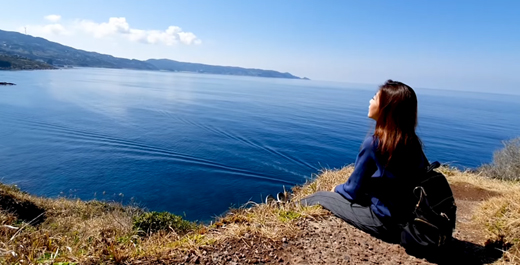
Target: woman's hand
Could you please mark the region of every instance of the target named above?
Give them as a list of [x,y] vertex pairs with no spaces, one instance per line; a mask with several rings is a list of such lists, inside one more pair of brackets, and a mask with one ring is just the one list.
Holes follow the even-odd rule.
[[330,191],[332,192],[335,192],[335,187],[334,185]]

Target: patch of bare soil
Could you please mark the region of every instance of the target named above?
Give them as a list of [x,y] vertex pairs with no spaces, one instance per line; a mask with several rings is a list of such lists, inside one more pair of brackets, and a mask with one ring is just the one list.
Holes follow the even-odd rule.
[[464,201],[483,201],[492,197],[500,195],[500,193],[484,189],[465,182],[458,182],[450,185],[454,196],[457,200]]
[[357,229],[338,218],[330,214],[315,220],[307,219],[299,221],[299,234],[293,238],[284,238],[279,241],[275,241],[253,235],[246,234],[243,238],[234,239],[208,246],[203,246],[196,250],[186,253],[171,253],[168,260],[143,260],[136,263],[145,264],[490,264],[501,257],[502,252],[491,246],[495,246],[492,241],[486,248],[484,238],[479,227],[474,227],[469,221],[473,211],[480,201],[499,194],[495,192],[481,189],[466,183],[459,183],[452,186],[458,207],[458,220],[453,242],[441,251],[423,256],[417,254],[409,253],[399,245],[385,242]]
[[202,253],[192,253],[185,255],[181,261],[186,262],[186,261],[207,264],[253,264],[276,263],[284,264],[285,260],[281,255],[284,249],[282,241],[275,241],[246,234],[244,238],[230,240],[214,246],[205,246],[201,248]]
[[491,191],[463,182],[458,182],[450,185],[456,199],[457,207],[457,226],[454,235],[457,238],[478,244],[485,244],[486,240],[482,232],[482,227],[475,226],[471,221],[472,214],[480,202],[481,202],[492,197],[500,195],[498,192]]
[[33,203],[29,201],[25,200],[20,200],[0,189],[0,210],[14,214],[17,218],[26,222],[31,222],[31,224],[35,225],[39,224],[45,220],[45,211]]
[[[448,247],[441,251],[427,255],[411,254],[399,245],[385,242],[355,228],[332,215],[322,220],[307,222],[302,225],[303,234],[291,242],[291,246],[285,250],[290,264],[485,264],[493,262],[501,256],[501,252],[483,246],[457,237],[453,241]],[[465,231],[457,231],[463,235]]]

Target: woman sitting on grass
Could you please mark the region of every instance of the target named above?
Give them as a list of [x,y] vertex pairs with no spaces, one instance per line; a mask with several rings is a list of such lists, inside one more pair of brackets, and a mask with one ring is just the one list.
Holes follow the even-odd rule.
[[401,230],[399,226],[413,209],[413,201],[411,191],[414,183],[413,178],[427,166],[428,162],[422,150],[422,144],[415,132],[417,121],[417,99],[414,90],[410,87],[400,82],[388,80],[379,90],[370,101],[368,117],[375,120],[376,124],[374,133],[365,139],[361,147],[355,163],[354,170],[347,182],[336,186],[332,192],[320,191],[302,200],[303,204],[312,205],[319,204],[350,224],[377,237],[393,242],[398,242]]

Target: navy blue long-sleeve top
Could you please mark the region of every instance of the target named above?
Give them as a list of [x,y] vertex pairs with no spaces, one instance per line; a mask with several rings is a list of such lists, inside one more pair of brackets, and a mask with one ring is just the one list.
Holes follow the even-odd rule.
[[414,182],[420,171],[424,169],[428,162],[419,143],[406,147],[400,148],[398,152],[394,152],[390,166],[386,166],[387,164],[378,151],[378,138],[374,136],[370,136],[365,139],[356,160],[353,172],[347,182],[339,185],[335,188],[335,192],[340,194],[350,201],[356,203],[367,206],[370,205],[371,209],[383,222],[391,220],[398,223],[406,218],[406,214],[411,212],[411,208],[414,204],[410,204]]

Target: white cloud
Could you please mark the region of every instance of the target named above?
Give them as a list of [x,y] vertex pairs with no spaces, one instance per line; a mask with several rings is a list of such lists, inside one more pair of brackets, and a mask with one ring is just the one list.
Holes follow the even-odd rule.
[[75,26],[82,30],[83,30],[97,38],[101,38],[112,35],[119,34],[123,34],[128,33],[130,29],[129,25],[124,17],[118,18],[113,17],[109,19],[108,23],[104,22],[105,23],[97,23],[92,21],[86,20],[75,21]]
[[49,21],[54,23],[58,22],[61,18],[61,16],[59,15],[47,15],[49,16],[45,16],[44,18]]
[[181,43],[187,45],[200,44],[201,40],[196,37],[196,35],[190,32],[184,32],[180,27],[174,26],[169,26],[165,31],[157,30],[144,30],[131,28],[125,17],[111,17],[108,22],[98,23],[92,21],[86,20],[77,21],[76,23],[82,31],[83,30],[97,38],[101,38],[109,36],[119,35],[131,41],[134,41],[151,44],[161,44],[169,46]]
[[50,37],[54,35],[76,35],[85,34],[99,39],[104,38],[121,38],[129,41],[150,44],[163,45],[170,46],[179,44],[190,45],[197,45],[202,43],[193,32],[186,32],[177,26],[170,26],[165,30],[148,30],[131,28],[125,17],[112,17],[106,22],[99,23],[89,20],[76,20],[67,22],[57,23],[62,17],[58,15],[49,15],[44,18],[54,23],[45,25],[33,25],[27,26],[31,35],[35,35],[45,37]]

